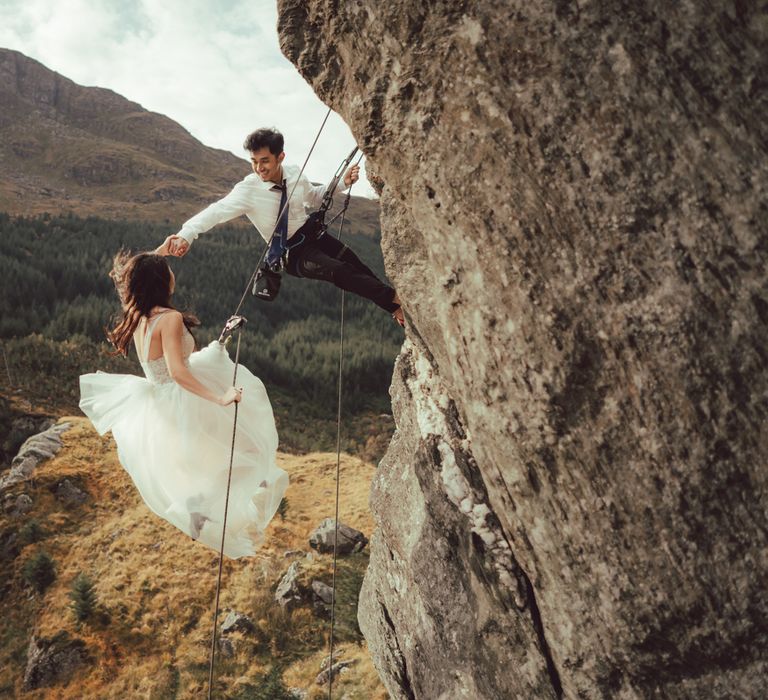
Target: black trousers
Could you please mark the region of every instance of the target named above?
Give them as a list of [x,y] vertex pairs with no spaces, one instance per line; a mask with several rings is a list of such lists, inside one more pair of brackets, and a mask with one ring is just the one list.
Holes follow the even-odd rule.
[[368,299],[390,313],[397,309],[398,305],[393,303],[394,289],[377,278],[375,274],[360,260],[354,252],[331,235],[326,233],[318,239],[307,241],[289,252],[286,272],[290,275],[331,282],[337,287]]

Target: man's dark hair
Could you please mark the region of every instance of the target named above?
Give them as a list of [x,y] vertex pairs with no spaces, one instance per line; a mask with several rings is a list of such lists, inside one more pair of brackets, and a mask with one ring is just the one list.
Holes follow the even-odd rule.
[[260,128],[253,132],[247,136],[243,145],[244,149],[250,152],[256,151],[266,146],[273,155],[279,155],[284,149],[284,137],[280,132],[273,128]]

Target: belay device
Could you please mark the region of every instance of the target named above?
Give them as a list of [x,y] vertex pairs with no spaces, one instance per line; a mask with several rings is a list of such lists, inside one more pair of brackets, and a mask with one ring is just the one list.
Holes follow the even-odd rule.
[[[325,220],[325,214],[332,205],[334,192],[341,178],[358,150],[357,145],[339,167],[325,191],[321,204],[317,211],[311,213],[304,224],[289,239],[284,241],[281,247],[280,253],[276,260],[272,261],[265,259],[260,266],[253,283],[252,294],[263,301],[273,301],[278,295],[281,282],[281,273],[286,267],[290,250],[297,248],[306,242],[316,240],[326,233],[328,226],[347,208],[349,201],[348,197],[342,210],[326,225]],[[286,200],[285,206],[279,212],[270,240],[270,251],[275,237],[278,224],[290,199],[290,194]],[[298,181],[289,193],[292,195]]]

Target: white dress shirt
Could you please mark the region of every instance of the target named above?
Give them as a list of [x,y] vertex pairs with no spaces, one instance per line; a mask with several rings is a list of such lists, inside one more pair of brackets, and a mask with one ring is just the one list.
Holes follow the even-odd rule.
[[[190,244],[202,233],[221,223],[228,221],[245,214],[257,229],[264,240],[269,241],[275,226],[280,202],[281,194],[273,182],[264,182],[256,173],[247,176],[233,188],[229,194],[210,205],[184,223],[178,234]],[[303,174],[294,188],[300,170],[297,166],[283,165],[283,175],[286,181],[288,195],[293,191],[289,202],[288,219],[288,238],[308,219],[304,208],[316,209],[320,206],[326,187],[322,185],[312,185],[307,177]],[[344,188],[344,182],[339,182],[340,189]]]

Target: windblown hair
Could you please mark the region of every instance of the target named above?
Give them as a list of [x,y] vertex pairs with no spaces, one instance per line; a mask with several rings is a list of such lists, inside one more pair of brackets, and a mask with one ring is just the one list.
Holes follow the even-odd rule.
[[273,128],[260,128],[253,132],[247,136],[243,145],[244,149],[251,152],[256,151],[266,146],[272,154],[277,156],[284,151],[284,137],[280,132]]
[[[154,307],[161,307],[175,309],[171,301],[171,270],[164,257],[151,253],[132,254],[126,251],[121,251],[115,256],[110,276],[113,280],[122,306],[122,314],[113,329],[107,331],[107,337],[114,347],[113,355],[121,354],[127,356],[130,343],[142,317],[148,317]],[[182,313],[184,323],[188,330],[200,324],[198,319],[190,314]]]

